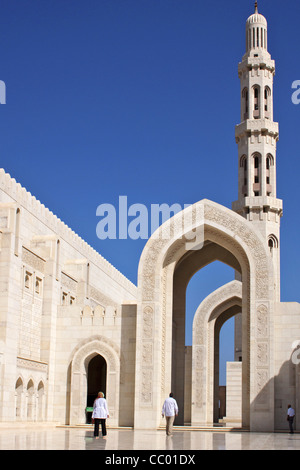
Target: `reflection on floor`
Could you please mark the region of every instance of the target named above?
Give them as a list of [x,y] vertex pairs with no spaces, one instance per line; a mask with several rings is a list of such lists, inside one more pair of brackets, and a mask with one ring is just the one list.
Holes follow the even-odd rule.
[[35,425],[14,427],[1,424],[0,429],[0,450],[117,450],[121,451],[140,450],[166,450],[170,451],[183,450],[300,450],[300,434],[296,433],[292,435],[283,432],[277,433],[255,433],[217,429],[204,431],[175,428],[173,436],[167,437],[163,429],[156,430],[108,429],[108,435],[106,441],[100,436],[99,440],[93,437],[93,430],[92,426],[74,428],[41,426]]

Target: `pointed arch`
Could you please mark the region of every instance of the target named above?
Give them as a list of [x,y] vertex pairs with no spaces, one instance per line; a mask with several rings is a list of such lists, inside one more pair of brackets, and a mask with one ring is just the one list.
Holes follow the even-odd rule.
[[44,384],[42,380],[40,380],[38,384],[37,391],[37,420],[39,421],[43,421],[44,419],[44,411],[45,403],[45,388]]
[[252,155],[252,162],[254,179],[253,180],[253,192],[254,196],[259,196],[261,195],[262,181],[262,155],[258,152],[254,152]]
[[22,418],[22,406],[23,402],[24,386],[23,380],[20,375],[16,381],[15,390],[15,411],[16,419],[19,420]]
[[261,93],[261,89],[259,85],[257,84],[252,87],[253,99],[253,119],[259,119],[261,116],[260,109]]
[[[172,334],[174,314],[180,317],[182,302],[178,297],[178,292],[174,287],[174,277],[186,260],[187,269],[181,284],[186,284],[189,275],[198,270],[200,265],[210,262],[218,255],[232,265],[239,266],[242,277],[244,326],[243,331],[243,378],[245,382],[243,393],[243,416],[244,424],[254,429],[261,427],[273,429],[274,386],[272,380],[271,343],[273,339],[271,327],[264,329],[266,337],[261,339],[256,308],[264,304],[267,313],[264,321],[270,322],[274,306],[273,289],[273,269],[264,238],[244,219],[230,210],[208,200],[203,200],[187,208],[170,219],[158,229],[148,241],[141,255],[138,273],[138,300],[136,359],[135,427],[157,427],[160,422],[160,412],[162,401],[172,386],[172,355],[174,338]],[[190,249],[187,240],[196,235],[203,234],[202,244],[197,240],[200,250]],[[262,340],[267,344],[269,353],[264,357],[264,364],[257,361],[258,353]],[[258,403],[256,399],[260,389],[266,385],[268,392]],[[261,409],[264,409],[262,421]],[[182,222],[189,220],[189,224]],[[179,300],[181,304],[178,310]]]
[[216,337],[216,330],[220,330],[224,322],[234,315],[242,310],[242,282],[235,280],[219,288],[204,299],[196,310],[193,323],[193,334],[192,357],[193,368],[192,373],[192,402],[194,405],[192,408],[192,425],[213,423],[216,419],[217,391],[214,381],[215,371],[214,372],[215,364],[214,357]]
[[[70,382],[70,408],[69,412],[70,420],[70,424],[84,424],[86,417],[85,413],[87,394],[87,371],[88,365],[91,359],[98,355],[102,356],[106,362],[107,366],[107,398],[110,415],[110,425],[118,425],[119,386],[122,381],[121,374],[121,355],[119,347],[111,340],[100,335],[94,335],[79,343],[71,355],[70,360],[71,375]],[[123,359],[122,364],[122,373],[125,373],[125,365]]]
[[26,391],[27,389],[27,420],[31,421],[34,420],[35,404],[35,394],[34,383],[33,379],[30,378],[28,381]]

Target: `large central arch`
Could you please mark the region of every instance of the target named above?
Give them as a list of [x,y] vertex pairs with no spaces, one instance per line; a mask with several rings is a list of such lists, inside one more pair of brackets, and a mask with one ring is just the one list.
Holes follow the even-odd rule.
[[[274,394],[272,360],[272,317],[274,308],[273,289],[273,269],[267,248],[261,235],[243,218],[230,210],[208,200],[203,200],[179,213],[162,225],[146,244],[140,259],[138,278],[138,305],[137,328],[135,409],[135,428],[156,428],[160,424],[162,403],[172,388],[172,345],[175,338],[178,350],[183,347],[182,334],[180,339],[173,337],[173,319],[183,322],[183,301],[182,296],[188,281],[195,271],[216,259],[220,259],[241,272],[242,281],[243,379],[243,425],[253,430],[274,430]],[[201,249],[188,250],[187,240],[191,240],[192,228],[203,234],[203,245]],[[176,363],[176,367],[180,372],[181,364]],[[178,372],[178,381],[183,379]],[[191,220],[190,225],[182,222]]]

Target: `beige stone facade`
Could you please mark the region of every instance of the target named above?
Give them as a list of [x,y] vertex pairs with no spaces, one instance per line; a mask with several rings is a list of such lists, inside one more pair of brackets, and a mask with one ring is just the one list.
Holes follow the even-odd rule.
[[[300,303],[280,303],[280,219],[282,215],[282,202],[276,196],[276,145],[278,138],[278,124],[273,122],[273,81],[275,65],[267,50],[267,21],[256,9],[246,23],[246,53],[238,69],[241,82],[241,123],[235,128],[238,147],[239,187],[238,198],[231,210],[208,200],[198,202],[166,221],[147,242],[140,258],[137,287],[133,284],[5,172],[0,171],[0,405],[0,422],[52,422],[75,425],[88,422],[90,405],[100,388],[105,392],[108,402],[111,426],[133,426],[137,429],[155,429],[162,424],[161,409],[164,400],[172,389],[179,405],[178,424],[190,424],[194,426],[211,426],[218,421],[219,333],[224,322],[232,316],[236,316],[235,361],[227,366],[227,420],[253,431],[269,431],[286,428],[286,408],[289,401],[299,411],[300,371],[296,354],[300,337]],[[186,288],[192,276],[200,269],[216,259],[235,269],[236,279],[212,293],[199,305],[194,317],[192,348],[185,346],[185,316]],[[187,243],[200,233],[201,243],[197,250]]]

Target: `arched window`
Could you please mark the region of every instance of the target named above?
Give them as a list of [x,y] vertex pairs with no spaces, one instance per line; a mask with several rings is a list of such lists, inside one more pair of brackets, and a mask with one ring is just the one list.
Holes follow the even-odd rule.
[[16,411],[15,409],[17,419],[21,419],[22,415],[21,410],[22,412],[22,405],[23,387],[23,382],[21,378],[19,377],[17,381],[15,386],[16,400]]
[[44,417],[44,393],[45,393],[44,389],[44,385],[42,381],[41,380],[38,386],[38,397],[37,406],[38,408],[37,413],[38,421],[43,421]]
[[272,196],[275,189],[273,186],[274,186],[274,159],[272,155],[268,154],[266,158],[266,192],[267,196]]
[[277,237],[273,234],[270,234],[268,238],[268,246],[271,254],[273,254],[274,249],[278,248],[278,244],[279,245]]
[[35,293],[37,294],[41,294],[41,290],[42,280],[40,278],[36,277],[35,284]]
[[31,289],[31,282],[32,274],[26,271],[25,273],[25,277],[24,282],[25,288],[30,289]]
[[274,157],[270,154],[268,154],[266,158],[266,168],[269,169],[274,165]]
[[248,196],[248,178],[247,161],[247,157],[246,155],[242,155],[242,156],[240,159],[240,166],[242,174],[241,173],[242,181],[242,187],[241,191],[245,198],[246,197]]
[[264,106],[265,116],[268,120],[270,117],[270,113],[271,109],[270,103],[271,91],[269,87],[267,85],[264,90]]
[[30,379],[27,386],[27,419],[29,420],[33,420],[34,416],[34,385],[32,379]]
[[256,119],[260,118],[260,87],[257,85],[253,88],[254,100],[253,115],[254,119]]
[[245,120],[249,118],[249,96],[248,89],[246,88],[244,88],[242,92],[242,119]]
[[261,194],[261,155],[258,153],[254,153],[253,156],[254,177],[253,184],[253,188],[254,196],[260,196]]

